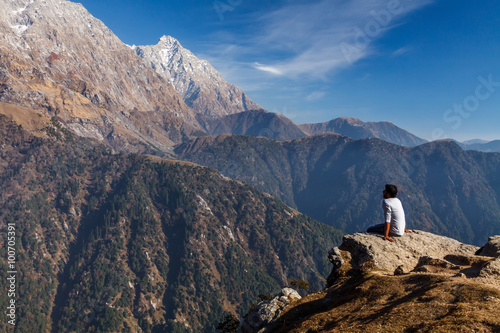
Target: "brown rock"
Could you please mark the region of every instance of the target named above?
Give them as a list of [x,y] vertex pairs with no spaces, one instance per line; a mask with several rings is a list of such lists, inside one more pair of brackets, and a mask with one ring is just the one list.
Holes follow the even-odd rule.
[[398,266],[394,272],[394,275],[400,275],[404,274],[403,265],[399,265],[401,266]]
[[500,257],[500,236],[491,236],[493,237],[489,237],[488,243],[480,249],[477,253],[477,254],[481,256]]
[[451,254],[455,254],[469,256],[473,256],[479,247],[461,243],[459,241],[446,237],[422,231],[415,231],[414,233],[405,235],[396,239],[394,243],[386,241],[380,235],[365,233],[359,233],[344,236],[343,242],[339,249],[350,252],[353,258],[351,262],[354,268],[358,268],[368,261],[373,261],[374,269],[387,271],[393,273],[398,266],[402,266],[404,271],[410,271],[416,267],[421,257],[430,257],[434,259],[445,261],[444,256]]
[[500,278],[500,258],[498,258],[494,260],[485,265],[481,270],[479,276],[482,277],[488,277],[492,276]]

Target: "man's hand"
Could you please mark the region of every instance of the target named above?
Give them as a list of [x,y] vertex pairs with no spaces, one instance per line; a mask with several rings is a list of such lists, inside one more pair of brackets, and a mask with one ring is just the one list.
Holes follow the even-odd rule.
[[390,241],[390,242],[394,242],[394,240],[389,236],[390,228],[390,222],[386,222],[384,226],[384,239]]

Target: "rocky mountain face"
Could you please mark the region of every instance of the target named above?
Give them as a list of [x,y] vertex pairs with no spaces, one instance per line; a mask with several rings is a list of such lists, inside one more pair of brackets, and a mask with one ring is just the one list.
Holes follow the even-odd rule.
[[325,134],[284,142],[279,142],[263,138],[224,135],[204,137],[182,144],[174,152],[181,158],[216,169],[226,176],[243,181],[280,198],[287,204],[316,219],[350,233],[366,230],[369,226],[383,222],[381,206],[382,190],[386,183],[396,184],[400,191],[399,197],[403,202],[409,227],[445,235],[473,244],[483,244],[486,235],[500,233],[500,154],[464,151],[455,143],[448,141],[434,142],[412,148],[397,146],[378,139],[353,140],[337,134]]
[[217,70],[212,67],[208,61],[198,59],[193,53],[182,47],[178,40],[170,36],[163,36],[156,46],[133,46],[132,49],[149,65],[159,74],[172,84],[185,103],[204,118],[211,119],[250,110],[262,109],[255,103],[239,88],[225,81]]
[[38,111],[44,116],[57,117],[68,129],[81,136],[95,138],[117,149],[131,151],[157,150],[162,151],[200,131],[194,111],[185,104],[169,82],[151,68],[101,22],[88,13],[82,5],[64,0],[1,0],[0,9],[0,101]]
[[[164,160],[154,156],[112,154],[108,147],[74,135],[53,119],[44,130],[45,138],[35,137],[4,116],[0,115],[0,228],[6,230],[7,223],[15,224],[17,240],[16,246],[17,290],[17,330],[24,332],[110,331],[177,332],[212,332],[227,312],[242,314],[261,294],[269,294],[281,289],[290,278],[307,280],[318,290],[323,287],[329,268],[326,253],[329,248],[339,243],[342,235],[340,231],[313,220],[284,205],[277,199],[207,168],[188,163]],[[7,262],[0,261],[0,288],[7,289]],[[0,325],[2,331],[7,331],[7,319],[2,311]],[[0,297],[0,304],[5,307],[9,301],[5,292]],[[6,259],[7,247],[1,246],[0,255]]]
[[426,140],[419,138],[412,134],[396,126],[392,123],[387,121],[377,122],[364,122],[357,118],[341,117],[324,123],[304,124],[298,126],[309,135],[328,133],[336,133],[355,139],[378,138],[398,145],[412,147],[428,142]]
[[491,238],[486,246],[494,250],[494,255],[484,253],[475,246],[464,244],[452,239],[420,231],[416,231],[397,239],[395,243],[385,242],[381,235],[363,233],[345,236],[341,246],[330,251],[330,258],[333,268],[329,278],[329,288],[322,292],[302,297],[289,297],[281,308],[272,307],[269,300],[258,304],[241,322],[238,332],[243,333],[266,332],[368,332],[382,331],[401,332],[449,332],[470,331],[497,332],[500,328],[500,257],[499,236]]

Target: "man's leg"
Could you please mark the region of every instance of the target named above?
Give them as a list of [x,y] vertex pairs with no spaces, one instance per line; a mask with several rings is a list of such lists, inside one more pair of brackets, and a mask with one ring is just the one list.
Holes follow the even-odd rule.
[[367,230],[367,232],[372,233],[376,233],[384,235],[385,231],[385,225],[383,222],[382,224],[378,224],[374,226],[369,227]]

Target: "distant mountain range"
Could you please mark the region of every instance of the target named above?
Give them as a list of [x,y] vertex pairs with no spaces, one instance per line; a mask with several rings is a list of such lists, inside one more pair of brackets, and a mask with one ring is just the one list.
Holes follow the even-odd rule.
[[459,143],[458,143],[463,149],[468,150],[475,150],[485,152],[500,152],[500,140],[487,141],[483,140],[475,140],[471,141]]
[[366,230],[368,226],[380,223],[382,219],[380,204],[383,186],[387,183],[397,184],[407,213],[409,227],[430,231],[474,244],[484,243],[487,236],[500,233],[500,173],[500,154],[465,151],[452,141],[432,142],[412,148],[401,147],[378,139],[355,140],[336,134],[323,134],[285,142],[279,142],[263,138],[224,135],[199,138],[179,146],[175,151],[179,158],[214,168],[229,177],[243,181],[280,198],[289,205],[318,220],[350,233]]
[[[94,138],[109,145],[117,150],[133,151],[168,151],[169,147],[196,133],[199,129],[195,112],[183,102],[171,84],[152,69],[101,22],[90,14],[82,5],[63,0],[26,0],[14,1],[0,0],[0,101],[28,108],[48,117],[56,117],[71,131],[80,136]],[[30,122],[40,121],[35,117]]]
[[250,111],[238,113],[215,119],[205,122],[204,130],[210,135],[227,134],[231,134],[253,136],[261,136],[281,141],[292,140],[307,136],[328,133],[334,133],[343,135],[354,139],[377,138],[396,144],[404,146],[416,146],[427,142],[387,121],[379,122],[364,122],[359,119],[342,117],[324,123],[306,124],[298,125],[279,113],[270,113],[264,110],[250,110]]
[[387,121],[377,122],[364,122],[356,118],[342,117],[324,123],[308,124],[299,125],[300,128],[306,133],[310,135],[329,133],[337,133],[354,139],[377,138],[396,144],[403,146],[413,147],[427,142],[426,140],[419,138],[412,134],[396,126],[392,123]]

